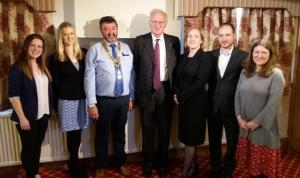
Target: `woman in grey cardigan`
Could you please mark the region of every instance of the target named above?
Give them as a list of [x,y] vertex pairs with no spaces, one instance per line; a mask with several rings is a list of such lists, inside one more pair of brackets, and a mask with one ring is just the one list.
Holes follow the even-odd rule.
[[240,132],[236,156],[237,160],[237,166],[243,169],[248,169],[250,177],[260,177],[277,178],[281,177],[280,170],[280,143],[278,123],[278,112],[285,83],[283,72],[278,68],[278,64],[276,64],[276,57],[271,43],[262,39],[257,39],[251,49],[251,53],[241,74],[238,84],[235,97],[235,109],[236,115],[240,128]]

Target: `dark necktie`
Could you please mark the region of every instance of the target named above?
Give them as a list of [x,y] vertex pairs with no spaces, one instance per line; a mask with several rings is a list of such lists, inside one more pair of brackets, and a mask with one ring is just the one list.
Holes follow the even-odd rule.
[[[113,65],[115,66],[115,82],[114,95],[117,96],[121,96],[123,92],[123,77],[121,68],[121,64],[117,65]],[[116,46],[117,45],[113,44],[108,45],[112,48],[112,55],[114,59],[115,60],[121,60],[119,59],[118,58],[118,54],[116,50]],[[117,61],[119,62],[121,61]]]
[[160,77],[160,55],[159,40],[161,39],[156,39],[156,43],[154,49],[154,71],[153,84],[153,88],[155,91],[159,90],[161,86]]

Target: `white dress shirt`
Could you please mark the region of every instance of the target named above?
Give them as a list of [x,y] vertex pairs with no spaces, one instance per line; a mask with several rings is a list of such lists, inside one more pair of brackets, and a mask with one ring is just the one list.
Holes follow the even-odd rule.
[[222,78],[224,74],[230,59],[232,53],[233,47],[232,45],[232,48],[225,54],[220,48],[220,52],[218,60],[218,70],[219,68],[221,78]]

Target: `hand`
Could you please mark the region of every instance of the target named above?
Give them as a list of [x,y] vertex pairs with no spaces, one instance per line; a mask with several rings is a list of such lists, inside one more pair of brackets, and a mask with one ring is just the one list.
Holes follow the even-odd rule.
[[175,94],[174,93],[173,98],[174,102],[177,104],[179,104],[179,102],[177,98],[177,95]]
[[252,131],[258,128],[259,126],[256,122],[252,121],[249,121],[246,125],[249,130]]
[[99,118],[99,113],[97,108],[96,105],[88,109],[88,113],[91,118],[95,120],[98,120]]
[[248,123],[239,115],[237,117],[238,123],[241,128],[245,130],[249,130],[248,129],[246,125]]
[[30,125],[30,124],[27,118],[22,118],[24,119],[20,119],[20,126],[22,130],[31,130]]
[[128,105],[129,111],[132,111],[134,108],[135,107],[134,100],[129,100]]

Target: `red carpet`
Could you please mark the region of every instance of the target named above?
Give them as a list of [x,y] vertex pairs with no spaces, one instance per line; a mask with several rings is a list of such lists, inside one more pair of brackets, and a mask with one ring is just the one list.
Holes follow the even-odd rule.
[[[282,159],[282,164],[283,178],[300,178],[300,155],[296,153],[290,152],[283,152]],[[42,178],[69,178],[67,169],[62,168],[57,169],[51,168],[46,167],[42,165],[40,169],[40,174]],[[209,166],[209,157],[207,149],[198,152],[198,162],[200,167],[200,172],[198,176],[199,178],[203,178],[207,177]],[[171,160],[168,178],[176,178],[180,177],[183,165],[183,160],[181,155],[178,159]],[[142,169],[141,162],[133,162],[127,164],[128,168],[132,171],[133,178],[142,178]],[[105,171],[107,178],[122,178],[115,169],[109,169]],[[236,178],[247,178],[249,177],[246,170],[235,170],[233,177]],[[18,174],[18,178],[25,178],[24,171],[21,169]],[[93,172],[92,170],[87,170],[91,178],[92,178]],[[158,177],[155,171],[152,177],[154,178]]]

